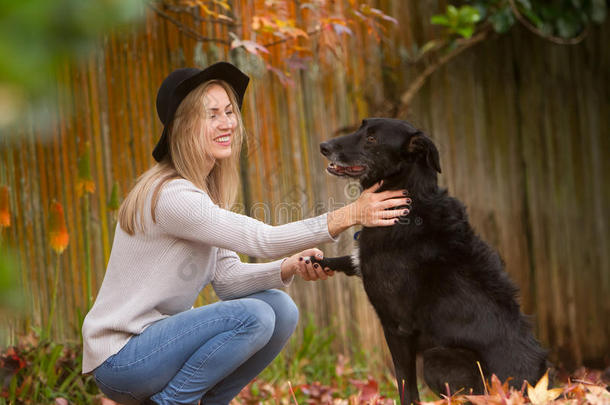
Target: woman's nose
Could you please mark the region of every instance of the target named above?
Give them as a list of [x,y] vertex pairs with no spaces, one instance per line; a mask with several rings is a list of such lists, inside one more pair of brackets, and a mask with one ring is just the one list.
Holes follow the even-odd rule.
[[219,127],[222,128],[233,128],[235,124],[235,120],[230,116],[226,114],[223,114],[220,118],[219,123]]

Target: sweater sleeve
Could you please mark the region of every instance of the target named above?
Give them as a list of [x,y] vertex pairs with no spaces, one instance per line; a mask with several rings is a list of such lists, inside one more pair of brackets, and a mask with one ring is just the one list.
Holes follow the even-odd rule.
[[243,263],[239,257],[235,252],[225,249],[217,249],[217,263],[212,285],[218,297],[222,300],[226,300],[245,296],[268,289],[285,287],[289,285],[293,278],[284,283],[281,278],[280,267],[283,259],[265,263]]
[[168,182],[162,188],[155,211],[157,224],[168,234],[183,239],[195,241],[261,258],[275,258],[297,251],[313,247],[318,244],[337,240],[328,233],[327,214],[278,226],[271,226],[255,219],[221,208],[214,203],[205,192],[195,186],[188,180],[181,179]]

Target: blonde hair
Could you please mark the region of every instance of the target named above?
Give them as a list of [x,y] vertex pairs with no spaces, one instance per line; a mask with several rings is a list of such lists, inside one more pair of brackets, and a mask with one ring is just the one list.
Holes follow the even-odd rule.
[[[153,222],[156,223],[155,210],[162,186],[171,179],[183,178],[190,181],[197,187],[206,192],[213,202],[225,209],[229,209],[235,201],[239,187],[239,161],[242,144],[246,136],[234,89],[222,80],[212,80],[203,83],[191,91],[180,104],[169,128],[168,138],[169,152],[161,161],[150,168],[140,176],[120,207],[118,217],[121,228],[132,236],[138,231],[145,232],[143,217],[146,201],[156,181],[160,179],[153,191],[150,212]],[[205,132],[205,122],[206,118],[205,97],[209,88],[214,85],[220,85],[228,95],[238,123],[234,132],[231,147],[231,157],[217,161],[210,153],[211,139]]]

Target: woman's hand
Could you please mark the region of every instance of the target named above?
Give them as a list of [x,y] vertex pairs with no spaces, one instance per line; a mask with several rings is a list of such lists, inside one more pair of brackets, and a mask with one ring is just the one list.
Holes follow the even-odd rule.
[[410,213],[408,208],[395,209],[395,207],[407,205],[411,205],[411,199],[406,197],[407,193],[406,190],[389,190],[378,193],[376,192],[382,184],[380,181],[362,192],[359,198],[351,204],[355,221],[358,224],[369,227],[393,225],[400,216]]
[[320,279],[324,280],[334,275],[334,271],[327,267],[323,269],[318,263],[312,263],[309,259],[310,256],[314,256],[318,259],[323,259],[323,252],[315,248],[308,249],[291,256],[282,262],[281,269],[281,276],[283,281],[287,281],[295,274],[300,275],[305,281],[315,281]]
[[395,209],[397,206],[411,205],[411,199],[406,197],[407,193],[406,190],[390,190],[376,193],[383,182],[379,182],[363,191],[358,199],[352,203],[335,211],[330,212],[327,218],[329,233],[334,237],[346,229],[357,224],[369,227],[384,226],[389,226],[394,224],[400,216],[410,213],[408,208]]

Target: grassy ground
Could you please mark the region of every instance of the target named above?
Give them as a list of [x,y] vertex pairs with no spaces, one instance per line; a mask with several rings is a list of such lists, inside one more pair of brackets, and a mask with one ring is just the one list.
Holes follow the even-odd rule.
[[[381,358],[356,349],[349,357],[333,352],[332,344],[334,337],[329,330],[321,330],[310,322],[303,329],[300,335],[292,339],[289,345],[261,375],[247,386],[234,401],[232,405],[279,404],[322,404],[345,405],[368,404],[387,405],[394,404],[398,398],[393,377],[387,365],[375,362],[374,358]],[[18,346],[5,349],[0,355],[0,404],[91,404],[110,405],[115,403],[101,396],[91,377],[81,375],[81,353],[80,344],[63,344],[41,340],[34,334],[22,337]],[[549,403],[572,404],[610,404],[610,396],[602,373],[580,369],[575,377],[564,377],[558,388],[549,388],[544,378],[535,387],[525,387],[521,390],[509,390],[507,386],[494,378],[488,383],[487,394],[480,396],[468,396],[461,392],[456,394],[449,392],[441,398],[437,397],[423,386],[420,391],[422,402],[433,404],[459,404],[469,402],[476,404],[544,404]]]

